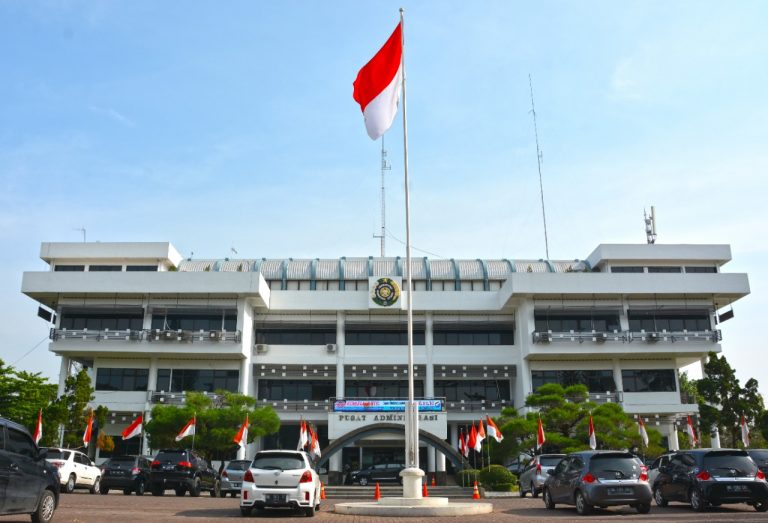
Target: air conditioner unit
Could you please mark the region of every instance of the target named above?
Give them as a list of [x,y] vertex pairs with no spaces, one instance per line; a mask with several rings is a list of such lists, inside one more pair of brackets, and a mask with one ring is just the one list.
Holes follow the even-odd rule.
[[256,353],[259,354],[264,354],[268,352],[269,346],[266,344],[256,344]]
[[326,349],[327,353],[332,354],[336,352],[337,348],[336,344],[326,344]]
[[646,333],[646,341],[650,343],[654,343],[659,341],[662,337],[660,333],[652,332],[648,332],[650,333]]
[[209,331],[209,339],[212,341],[216,341],[220,339],[222,334],[221,331],[217,331],[213,330],[215,331]]
[[552,334],[549,332],[535,332],[534,335],[534,341],[538,343],[548,343],[552,341]]
[[607,339],[607,334],[602,332],[601,332],[594,333],[595,342],[600,343],[604,343]]

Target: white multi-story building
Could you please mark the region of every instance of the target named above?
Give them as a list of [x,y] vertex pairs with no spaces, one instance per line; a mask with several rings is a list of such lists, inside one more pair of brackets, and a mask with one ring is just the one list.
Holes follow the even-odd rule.
[[[106,405],[112,413],[106,431],[117,438],[118,449],[130,451],[134,441],[120,442],[119,434],[138,412],[148,413],[156,403],[182,403],[185,391],[239,390],[274,408],[283,422],[279,434],[258,441],[254,446],[295,448],[301,418],[317,426],[333,482],[341,469],[386,461],[402,461],[401,414],[379,410],[401,406],[385,399],[407,397],[407,347],[403,258],[185,260],[170,243],[43,243],[40,254],[51,270],[23,274],[22,292],[56,313],[51,335],[50,351],[61,357],[60,390],[73,361],[89,368],[96,387],[94,405]],[[698,409],[679,389],[678,370],[722,350],[716,310],[750,293],[747,275],[722,272],[731,255],[728,245],[600,245],[582,261],[413,259],[415,396],[443,401],[425,403],[436,410],[422,413],[422,464],[442,477],[461,429],[483,416],[497,416],[504,407],[523,408],[526,396],[543,383],[586,384],[593,402],[616,402],[662,432],[669,448],[677,448],[676,422]]]

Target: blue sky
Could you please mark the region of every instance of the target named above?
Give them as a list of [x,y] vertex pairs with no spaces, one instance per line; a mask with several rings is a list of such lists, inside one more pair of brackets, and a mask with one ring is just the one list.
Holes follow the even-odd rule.
[[[48,334],[33,302],[19,293],[22,271],[44,269],[38,257],[40,241],[79,241],[83,225],[90,241],[172,241],[186,257],[225,257],[233,245],[242,257],[329,257],[378,255],[380,143],[369,141],[350,91],[356,73],[393,31],[401,3],[388,2],[6,1],[0,2],[0,240],[6,246],[0,255],[0,309],[9,324],[0,357],[19,367],[55,376],[59,366],[44,342],[25,358],[21,357]],[[601,242],[644,242],[642,209],[657,206],[659,243],[731,243],[734,259],[725,270],[749,273],[753,294],[735,305],[736,318],[722,325],[724,351],[743,381],[754,375],[768,394],[768,368],[761,362],[760,310],[766,308],[766,211],[768,52],[768,6],[763,2],[471,2],[423,1],[405,3],[413,244],[417,255],[465,258],[540,258],[544,255],[528,77],[533,77],[541,143],[551,258],[584,258]],[[402,254],[403,222],[402,137],[399,119],[386,138],[393,168],[388,180],[388,254]]]

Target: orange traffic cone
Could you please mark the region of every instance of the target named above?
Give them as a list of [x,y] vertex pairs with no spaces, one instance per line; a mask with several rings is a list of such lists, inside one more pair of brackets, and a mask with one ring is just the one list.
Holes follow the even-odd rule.
[[481,498],[480,497],[477,481],[475,479],[474,483],[474,486],[472,499],[476,500]]
[[326,498],[326,494],[325,490],[324,483],[321,482],[320,497],[321,500],[325,500]]
[[431,484],[432,487],[436,486],[436,476],[437,475],[433,474]]
[[375,500],[379,500],[381,498],[381,494],[380,487],[378,482],[377,481],[375,487],[374,498]]
[[422,485],[422,497],[424,498],[428,497],[428,494],[427,483],[425,480]]

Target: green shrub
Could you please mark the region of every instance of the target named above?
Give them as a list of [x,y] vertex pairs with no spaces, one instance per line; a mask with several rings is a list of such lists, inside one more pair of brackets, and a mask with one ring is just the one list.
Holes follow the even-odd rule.
[[499,483],[492,485],[492,486],[489,490],[495,491],[506,492],[510,492],[514,490],[514,486],[516,486],[512,483]]
[[490,465],[490,466],[482,469],[479,473],[479,481],[486,489],[493,490],[503,490],[507,491],[510,489],[504,488],[497,488],[497,486],[506,485],[517,485],[517,477],[505,467],[500,465]]
[[458,485],[463,486],[473,486],[474,482],[477,478],[479,471],[475,469],[465,469],[458,472],[456,476],[456,480]]

